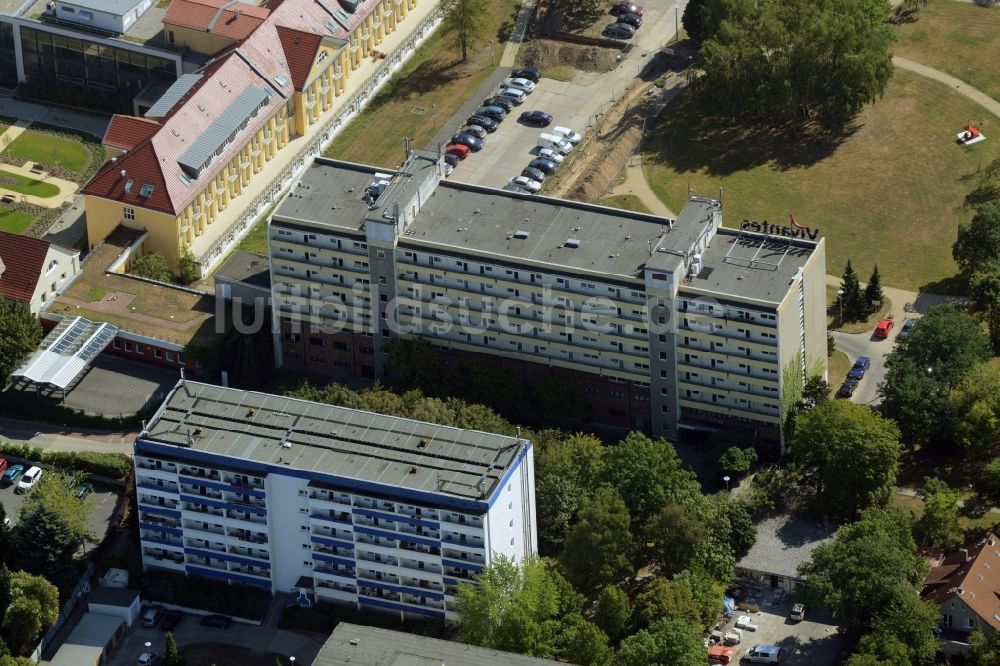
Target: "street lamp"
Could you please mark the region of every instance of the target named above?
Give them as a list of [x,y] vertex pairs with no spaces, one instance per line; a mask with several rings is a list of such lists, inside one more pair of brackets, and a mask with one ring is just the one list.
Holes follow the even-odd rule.
[[291,666],[294,666],[295,662],[295,658],[294,656],[290,656],[289,659]]
[[729,489],[730,475],[729,477],[728,475],[723,477],[723,479],[726,484],[726,489],[728,493]]
[[495,56],[495,40],[490,40],[491,56],[491,66],[494,66]]
[[674,41],[677,42],[679,41],[679,3],[675,3],[673,7],[675,14],[675,32]]
[[840,325],[843,325],[843,296],[846,291],[842,289],[838,289],[837,292],[839,308],[839,321]]

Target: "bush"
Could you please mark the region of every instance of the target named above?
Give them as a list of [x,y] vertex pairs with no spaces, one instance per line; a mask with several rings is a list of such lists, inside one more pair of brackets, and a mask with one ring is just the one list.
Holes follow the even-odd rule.
[[183,574],[163,571],[147,571],[143,577],[143,590],[147,599],[253,620],[262,620],[267,611],[271,595],[265,588],[249,585],[230,584],[198,576],[187,577]]
[[118,453],[81,452],[47,451],[37,447],[33,448],[23,444],[3,443],[0,447],[0,452],[17,458],[44,463],[63,470],[68,470],[97,475],[119,480],[125,480],[132,468],[132,462],[126,455]]

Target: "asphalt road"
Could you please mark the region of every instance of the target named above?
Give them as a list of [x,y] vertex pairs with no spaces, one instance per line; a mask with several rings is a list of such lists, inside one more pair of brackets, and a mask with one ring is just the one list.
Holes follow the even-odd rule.
[[[847,334],[831,330],[837,349],[845,353],[852,364],[860,356],[868,356],[871,360],[871,366],[859,384],[851,400],[858,403],[876,407],[880,402],[878,387],[885,377],[885,357],[893,348],[898,331],[904,320],[898,319],[888,338],[884,339],[874,337],[874,329],[861,334]],[[846,377],[830,377],[829,382],[833,388],[838,388]],[[907,317],[918,317],[919,315],[908,313]]]
[[[91,496],[92,508],[87,521],[91,537],[84,546],[88,551],[96,547],[107,532],[115,507],[118,495],[116,491],[96,487]],[[0,489],[0,500],[9,518],[16,524],[19,520],[19,515],[26,496],[14,493],[16,484]]]

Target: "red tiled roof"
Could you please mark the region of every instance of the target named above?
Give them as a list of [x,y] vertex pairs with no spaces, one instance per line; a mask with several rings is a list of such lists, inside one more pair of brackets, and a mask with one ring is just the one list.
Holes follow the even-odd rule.
[[938,606],[952,598],[960,600],[995,630],[1000,631],[1000,541],[992,534],[973,546],[948,555],[940,565],[931,570],[925,582],[923,596]]
[[153,136],[160,127],[158,122],[141,117],[128,116],[115,114],[112,118],[102,142],[104,145],[125,150],[131,150],[137,145]]
[[295,89],[300,90],[304,88],[306,80],[314,62],[318,48],[323,38],[319,35],[278,25],[276,29]]
[[[175,214],[162,170],[152,143],[149,140],[116,161],[108,161],[83,189],[81,193],[119,201],[126,206],[130,205]],[[153,189],[149,196],[139,196],[144,185],[152,185]],[[128,181],[133,181],[129,191],[125,191]],[[121,171],[125,172],[124,178]]]
[[44,269],[44,263],[50,243],[41,239],[0,231],[0,257],[5,268],[0,276],[0,296],[19,302],[29,303]]
[[211,33],[239,41],[247,38],[260,26],[270,13],[269,9],[248,3],[229,0],[173,0],[163,18],[163,23]]

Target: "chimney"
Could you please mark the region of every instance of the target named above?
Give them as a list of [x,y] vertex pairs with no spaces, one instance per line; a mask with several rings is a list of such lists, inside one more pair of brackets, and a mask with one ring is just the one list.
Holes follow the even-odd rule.
[[123,169],[120,171],[120,175],[122,179],[126,178],[127,174],[127,171]]
[[971,559],[969,552],[967,548],[961,548],[959,551],[960,554],[962,554],[964,563],[965,562],[969,562]]

